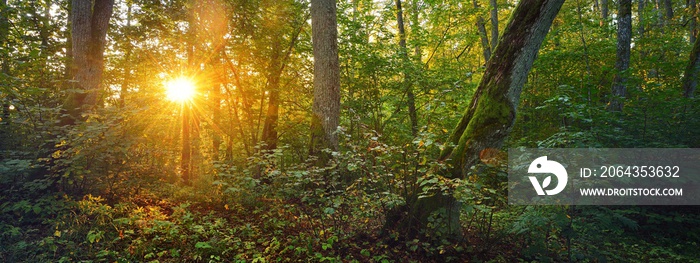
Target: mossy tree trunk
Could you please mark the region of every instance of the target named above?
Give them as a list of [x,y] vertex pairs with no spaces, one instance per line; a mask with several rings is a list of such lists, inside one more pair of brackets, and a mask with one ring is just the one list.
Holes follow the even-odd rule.
[[313,83],[314,89],[312,122],[311,123],[311,132],[310,155],[320,157],[320,163],[324,163],[330,156],[321,153],[323,149],[338,150],[338,139],[335,133],[339,124],[340,104],[340,90],[339,67],[336,12],[336,0],[311,0],[312,38],[314,65],[314,78]]
[[683,83],[684,97],[689,98],[694,97],[694,93],[697,87],[698,82],[698,78],[700,71],[700,38],[697,37],[690,55],[689,63],[685,71],[684,76],[682,82]]
[[83,108],[90,108],[99,104],[101,93],[101,84],[104,66],[104,52],[109,21],[113,11],[114,0],[72,0],[71,5],[71,19],[72,67],[75,73],[74,77],[75,89],[80,91],[71,93],[64,103],[62,110],[64,114],[60,121],[60,125],[71,125],[82,118]]
[[[487,63],[485,72],[468,108],[450,136],[448,142],[451,146],[445,147],[438,159],[452,167],[449,171],[440,171],[441,176],[449,178],[464,178],[471,167],[479,162],[479,155],[485,150],[501,147],[503,142],[514,124],[521,91],[541,45],[550,27],[564,0],[523,0],[518,5],[511,16],[493,56]],[[459,223],[460,205],[453,196],[435,193],[431,196],[424,198],[414,198],[407,200],[408,206],[393,210],[387,217],[387,228],[401,228],[402,233],[415,236],[424,231],[439,231],[450,236],[457,236],[462,231]],[[440,229],[427,229],[429,216],[438,211],[442,211],[445,224],[437,227]]]

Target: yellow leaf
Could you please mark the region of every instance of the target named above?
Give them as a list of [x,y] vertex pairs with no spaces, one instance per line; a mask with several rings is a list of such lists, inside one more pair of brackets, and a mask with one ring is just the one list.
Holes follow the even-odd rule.
[[225,210],[229,210],[229,208],[228,204],[225,204],[224,206]]
[[61,232],[58,230],[56,230],[54,234],[54,236],[59,237],[61,237]]

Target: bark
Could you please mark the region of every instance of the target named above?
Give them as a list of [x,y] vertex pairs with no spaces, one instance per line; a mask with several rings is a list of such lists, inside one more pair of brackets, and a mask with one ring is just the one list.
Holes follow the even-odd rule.
[[[314,63],[314,84],[313,113],[311,127],[310,155],[319,156],[322,149],[328,148],[334,151],[338,149],[338,139],[335,133],[339,124],[340,104],[340,91],[339,68],[336,13],[336,2],[332,0],[311,0],[312,40]],[[331,156],[320,156],[321,162]]]
[[261,141],[265,143],[264,149],[271,150],[277,148],[278,137],[277,124],[279,117],[279,96],[280,92],[279,88],[280,84],[280,80],[282,72],[280,64],[280,53],[282,52],[275,50],[268,69],[267,88],[269,95],[267,112],[263,127],[263,133],[262,131]]
[[[224,52],[223,45],[224,47],[223,37],[221,36],[217,44],[219,48],[216,52],[217,56],[213,63],[214,77],[215,80],[211,87],[212,122],[218,131],[222,131],[221,112],[222,86],[225,85],[223,68],[224,64],[222,58],[221,53]],[[220,132],[214,132],[212,135],[212,159],[215,161],[219,161],[220,157],[220,147],[222,143],[222,137]],[[229,130],[231,133],[233,130]]]
[[700,37],[695,42],[692,50],[690,55],[689,62],[684,74],[682,81],[683,85],[684,97],[689,98],[694,97],[694,93],[697,87],[700,70]]
[[664,0],[665,15],[668,22],[669,24],[671,20],[672,21],[674,14],[672,0]]
[[[190,185],[192,180],[192,159],[193,151],[192,152],[193,137],[195,140],[198,136],[192,134],[192,126],[196,127],[193,116],[194,112],[191,105],[186,101],[181,104],[182,130],[182,136],[181,161],[180,165],[181,171],[181,176],[185,185]],[[189,72],[194,72],[195,68],[195,61],[196,23],[194,11],[196,9],[192,5],[189,10],[188,25],[186,40],[187,63],[189,68]],[[195,133],[197,130],[195,127]]]
[[602,26],[607,23],[608,17],[609,17],[609,13],[608,0],[601,0],[601,20],[600,25]]
[[411,128],[411,133],[413,137],[417,136],[418,129],[418,125],[417,114],[415,104],[415,95],[413,91],[413,88],[410,77],[410,73],[407,68],[410,62],[408,55],[408,51],[406,41],[406,36],[403,17],[403,12],[402,5],[400,0],[396,0],[397,14],[397,21],[399,32],[399,38],[400,52],[404,62],[404,71],[403,73],[404,77],[403,84],[406,90],[407,98],[407,105],[409,116]]
[[[268,106],[261,139],[266,145],[264,149],[271,150],[277,148],[278,138],[277,124],[279,117],[280,93],[280,80],[286,66],[303,27],[300,25],[292,36],[286,51],[280,50],[278,46],[273,47],[273,53],[272,58],[268,67],[267,88],[269,93]],[[278,41],[274,41],[275,44],[279,44],[282,37],[277,37]]]
[[[482,52],[484,59],[484,65],[490,59],[491,55],[491,49],[487,33],[485,26],[485,22],[483,18],[484,17],[478,16],[477,19],[477,23],[476,21],[478,31],[480,36],[482,48]],[[480,8],[479,7],[477,1],[478,0],[473,0],[473,7],[476,9]]]
[[[120,91],[119,102],[120,107],[124,108],[126,101],[126,97],[129,88],[131,76],[131,60],[132,48],[130,39],[127,39],[125,54],[125,64],[123,70],[123,78]],[[126,28],[129,29],[131,28],[132,4],[127,2],[127,17]]]
[[696,0],[689,0],[688,3],[688,8],[690,11],[690,20],[689,25],[690,43],[695,43],[697,35],[697,7]]
[[[7,14],[7,9],[6,0],[0,0],[0,49],[3,51],[0,51],[0,75],[10,76],[10,73],[8,49],[9,45],[7,40],[9,33],[9,22]],[[2,107],[0,119],[0,139],[3,143],[0,145],[0,149],[6,149],[6,137],[8,137],[9,125],[11,124],[9,107],[10,105],[6,94],[0,93],[0,100],[2,100],[0,107]],[[4,76],[1,78],[4,79]]]
[[4,74],[9,75],[9,49],[8,39],[9,31],[8,8],[5,0],[1,0],[0,3],[0,48],[2,48],[2,52],[0,52],[0,71]]
[[[422,65],[422,53],[420,39],[420,26],[418,17],[419,11],[419,5],[417,0],[412,0],[412,5],[413,7],[411,19],[411,30],[414,41],[415,39],[414,56],[414,60],[417,65]],[[420,69],[420,67],[417,68]]]
[[[438,161],[447,162],[452,168],[448,171],[442,171],[442,176],[449,178],[464,178],[471,167],[479,162],[479,154],[488,149],[497,149],[501,147],[505,138],[509,133],[514,123],[521,91],[541,45],[550,27],[564,0],[524,0],[519,2],[513,13],[501,39],[502,45],[498,45],[493,57],[488,61],[485,72],[470,105],[447,141],[450,146],[444,148]],[[450,194],[434,193],[431,197],[421,198],[414,197],[407,200],[408,207],[398,208],[389,214],[385,228],[396,228],[391,225],[396,226],[409,235],[416,235],[422,230],[426,230],[428,216],[444,209],[445,225],[438,230],[451,236],[459,234],[459,222],[460,204]]]
[[638,0],[638,24],[638,30],[639,38],[640,38],[644,37],[645,32],[644,21],[644,12],[645,4],[646,0]]
[[631,0],[619,0],[618,9],[617,52],[615,68],[617,73],[616,74],[612,88],[612,97],[609,105],[608,106],[608,110],[613,111],[622,111],[624,97],[626,96],[627,74],[627,70],[629,69],[630,57],[631,35],[632,28],[631,19]]
[[191,126],[190,115],[191,117],[191,107],[186,103],[182,103],[182,139],[181,160],[180,167],[183,181],[188,186],[191,182],[191,152],[192,154],[191,145],[191,138],[190,134]]
[[71,5],[71,23],[72,65],[76,89],[80,90],[69,95],[63,105],[63,116],[60,121],[60,125],[71,125],[82,118],[83,108],[91,108],[99,105],[101,93],[101,84],[104,66],[104,60],[103,56],[109,22],[113,10],[114,0],[90,0],[72,0]]
[[495,51],[496,47],[498,43],[499,32],[498,25],[498,9],[497,0],[490,0],[490,5],[491,9],[490,13],[491,17],[490,16],[491,24],[491,40],[490,44],[492,51]]

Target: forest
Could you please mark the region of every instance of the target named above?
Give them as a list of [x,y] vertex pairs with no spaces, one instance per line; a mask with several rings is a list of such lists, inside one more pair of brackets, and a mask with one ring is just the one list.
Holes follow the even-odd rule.
[[700,262],[700,207],[671,205],[512,205],[508,199],[508,148],[700,148],[700,105],[695,95],[700,74],[700,40],[696,0],[196,0],[0,0],[0,262]]

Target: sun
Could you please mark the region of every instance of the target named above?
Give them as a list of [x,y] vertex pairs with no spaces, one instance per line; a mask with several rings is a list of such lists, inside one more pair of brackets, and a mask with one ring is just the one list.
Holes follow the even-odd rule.
[[190,101],[194,96],[196,92],[196,87],[190,79],[182,77],[179,77],[166,82],[165,85],[167,97],[170,100],[176,102],[181,102]]

